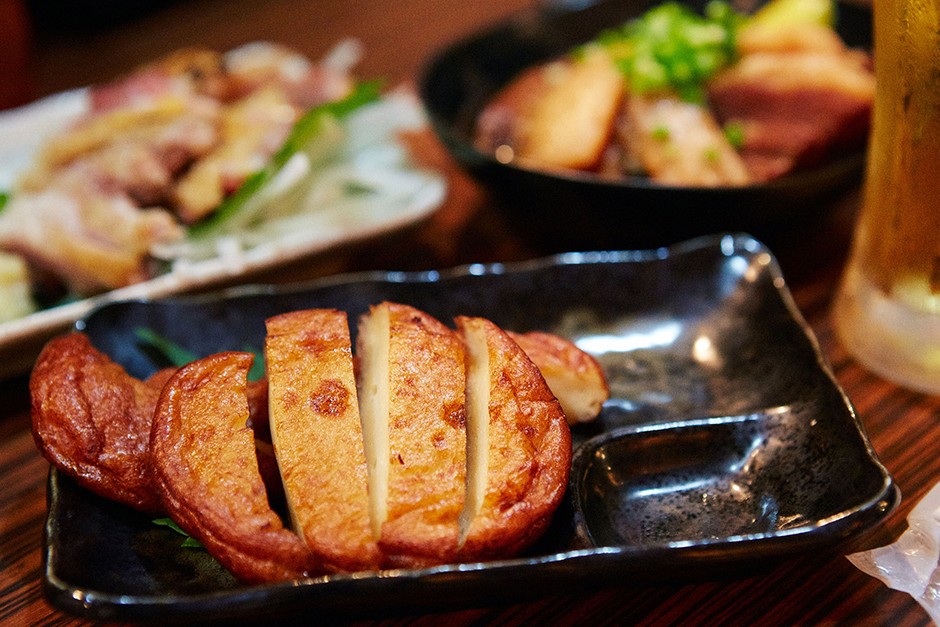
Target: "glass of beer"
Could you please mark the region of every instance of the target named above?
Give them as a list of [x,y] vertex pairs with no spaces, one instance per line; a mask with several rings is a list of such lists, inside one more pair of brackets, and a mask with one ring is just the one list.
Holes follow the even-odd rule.
[[849,352],[874,373],[913,389],[940,395],[940,21],[940,0],[874,0],[874,50],[877,87],[862,209],[857,222],[851,253],[834,306],[834,322],[837,334]]

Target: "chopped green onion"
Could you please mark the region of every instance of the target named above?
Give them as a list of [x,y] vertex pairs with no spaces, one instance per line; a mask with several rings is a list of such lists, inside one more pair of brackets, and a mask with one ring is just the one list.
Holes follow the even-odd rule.
[[9,200],[9,194],[4,192],[0,192],[0,210],[1,212],[6,205]]
[[736,30],[745,18],[722,0],[714,0],[706,6],[704,15],[698,15],[686,6],[675,2],[665,2],[619,28],[605,31],[594,42],[604,47],[627,78],[630,89],[641,93],[662,90],[673,91],[686,101],[704,102],[704,83],[718,71],[732,62],[735,56]]

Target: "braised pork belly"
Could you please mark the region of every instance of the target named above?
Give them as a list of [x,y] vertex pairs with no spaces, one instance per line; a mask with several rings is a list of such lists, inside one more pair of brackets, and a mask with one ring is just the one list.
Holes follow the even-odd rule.
[[864,146],[869,126],[875,85],[869,57],[863,53],[847,48],[830,29],[804,25],[800,28],[776,29],[742,34],[740,60],[715,78],[708,87],[709,100],[718,120],[723,124],[738,124],[742,131],[741,156],[754,179],[764,181],[780,177],[790,172],[819,165],[840,151],[858,149]]
[[[698,16],[682,5],[670,1],[562,56],[523,71],[495,95],[479,114],[474,144],[501,162],[548,171],[563,169],[595,173],[604,178],[642,176],[662,185],[702,187],[739,186],[764,182],[823,164],[843,152],[863,149],[867,136],[874,93],[874,77],[868,52],[848,48],[828,23],[827,2],[821,0],[810,15],[744,16],[727,11]],[[772,12],[789,10],[779,4]]]

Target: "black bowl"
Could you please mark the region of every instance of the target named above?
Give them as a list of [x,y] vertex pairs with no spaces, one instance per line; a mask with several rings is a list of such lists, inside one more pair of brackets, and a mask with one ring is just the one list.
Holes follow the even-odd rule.
[[[420,81],[420,94],[437,134],[456,160],[496,194],[515,229],[552,249],[645,247],[667,245],[693,236],[722,231],[744,230],[766,239],[800,228],[817,219],[838,199],[861,182],[865,159],[864,149],[843,155],[821,167],[764,184],[718,188],[662,186],[640,176],[611,181],[586,173],[557,174],[504,164],[473,146],[472,137],[476,118],[485,104],[520,71],[556,56],[594,37],[600,31],[634,18],[656,3],[643,0],[572,0],[541,5],[456,43],[439,53],[427,65]],[[850,46],[871,49],[871,9],[839,3],[839,33]],[[689,5],[701,11],[702,0],[688,0]]]

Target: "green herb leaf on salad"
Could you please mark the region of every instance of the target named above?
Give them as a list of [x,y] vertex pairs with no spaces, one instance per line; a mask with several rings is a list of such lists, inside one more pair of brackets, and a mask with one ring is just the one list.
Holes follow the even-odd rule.
[[738,122],[729,122],[724,125],[723,130],[725,136],[731,146],[737,149],[743,145],[745,138],[745,131],[743,126]]
[[187,233],[190,239],[211,237],[224,230],[234,217],[243,212],[251,200],[257,198],[274,178],[295,155],[302,152],[322,152],[329,147],[319,146],[317,140],[328,134],[329,130],[337,121],[364,105],[378,100],[381,94],[381,81],[366,81],[358,84],[352,93],[344,99],[327,103],[311,108],[295,124],[281,148],[274,154],[265,167],[247,178],[241,186],[218,207],[209,218],[190,227]]

